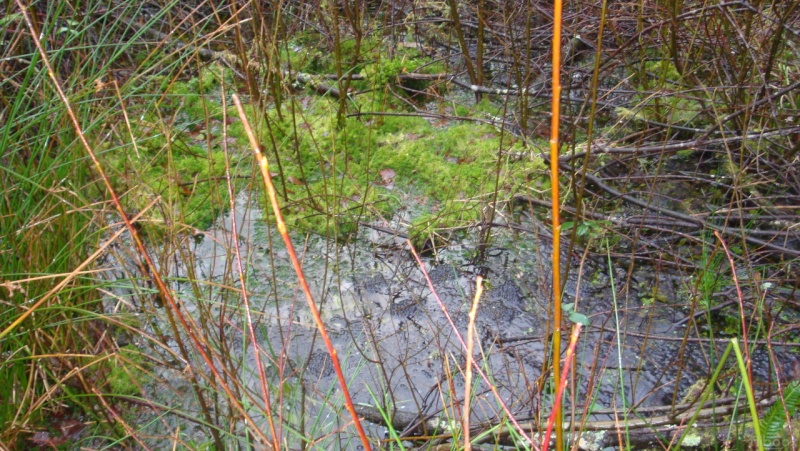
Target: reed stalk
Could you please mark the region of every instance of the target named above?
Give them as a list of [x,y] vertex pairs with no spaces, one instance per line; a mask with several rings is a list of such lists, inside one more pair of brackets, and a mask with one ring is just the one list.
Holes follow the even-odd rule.
[[[574,359],[576,346],[579,338],[582,325],[577,322],[573,328],[568,349],[566,354],[562,378],[558,381],[558,385],[553,410],[548,420],[545,437],[543,442],[542,451],[548,451],[551,434],[555,426],[556,431],[563,430],[563,425],[556,425],[556,419],[561,413],[563,408],[561,404],[564,391],[569,378],[568,377],[571,364]],[[558,451],[558,441],[558,437],[556,448]]]

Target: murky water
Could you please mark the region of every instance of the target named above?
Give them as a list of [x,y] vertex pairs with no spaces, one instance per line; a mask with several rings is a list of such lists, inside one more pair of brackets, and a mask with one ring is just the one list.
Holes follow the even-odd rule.
[[[386,231],[396,229],[402,234],[400,217],[374,228],[362,227],[357,240],[339,247],[319,237],[295,237],[295,246],[302,255],[304,270],[339,356],[355,402],[402,412],[422,413],[447,422],[463,395],[465,353],[455,331],[466,337],[469,307],[475,292],[476,275],[483,274],[488,280],[476,321],[475,360],[479,362],[505,403],[518,419],[535,419],[549,413],[552,396],[546,375],[549,322],[551,255],[545,235],[516,234],[507,229],[495,229],[483,262],[474,262],[477,232],[424,258],[424,267],[438,295],[438,301],[402,238]],[[679,304],[679,279],[660,272],[660,288],[674,298],[666,302],[648,302],[646,294],[655,274],[643,268],[628,279],[626,270],[597,261],[585,261],[581,278],[576,257],[566,282],[564,302],[573,304],[592,321],[581,336],[573,389],[578,413],[589,403],[592,411],[635,405],[642,407],[669,405],[688,387],[708,374],[727,343],[692,342],[682,347],[686,310],[672,305]],[[348,424],[330,358],[318,335],[278,234],[267,230],[261,211],[242,194],[237,200],[235,216],[247,273],[247,286],[258,337],[274,384],[278,374],[284,374],[286,422],[312,436],[322,436]],[[248,347],[243,316],[229,313],[242,305],[227,305],[216,284],[230,284],[234,260],[231,242],[231,214],[226,214],[202,240],[195,241],[186,249],[195,260],[194,278],[205,281],[200,299],[185,279],[191,275],[185,266],[175,264],[173,288],[184,295],[184,311],[195,316],[201,308],[215,317],[227,313],[231,319],[220,326],[220,340],[231,354],[246,347],[247,352],[231,359],[238,363],[245,390],[258,398],[260,391],[252,347]],[[163,382],[151,384],[153,398],[199,416],[191,388],[184,377],[171,370],[156,370],[156,376],[168,381],[173,390],[165,390]],[[504,415],[487,384],[476,375],[472,413],[474,423],[496,421]],[[756,375],[766,380],[770,363],[762,349],[754,354]],[[268,356],[285,356],[290,364],[281,372]],[[383,438],[386,428],[368,422],[370,435]],[[194,431],[199,441],[205,439],[201,428],[190,423],[182,428]],[[416,434],[440,432],[411,427]],[[594,414],[592,420],[608,419],[608,415]],[[175,342],[166,342],[177,353]],[[681,380],[675,383],[681,365]],[[171,416],[170,423],[183,421]]]

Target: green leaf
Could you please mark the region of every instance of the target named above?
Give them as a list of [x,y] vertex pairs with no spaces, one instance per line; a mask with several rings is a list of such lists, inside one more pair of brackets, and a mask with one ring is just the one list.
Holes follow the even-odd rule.
[[590,322],[589,318],[585,315],[581,313],[573,311],[571,311],[569,315],[569,320],[574,323],[580,324],[584,326],[589,326]]
[[793,381],[788,386],[784,387],[783,398],[785,405],[779,399],[774,403],[763,417],[761,421],[762,429],[764,433],[764,438],[766,443],[773,443],[780,439],[786,422],[786,417],[793,418],[800,404],[800,381]]

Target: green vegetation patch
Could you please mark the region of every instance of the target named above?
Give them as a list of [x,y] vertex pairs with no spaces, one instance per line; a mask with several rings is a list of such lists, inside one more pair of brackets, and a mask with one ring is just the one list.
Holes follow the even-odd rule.
[[155,83],[165,85],[168,90],[160,101],[148,106],[144,111],[137,111],[139,117],[132,123],[128,134],[119,129],[121,145],[109,146],[103,154],[115,172],[113,180],[126,208],[132,215],[147,209],[141,221],[146,232],[156,232],[164,226],[180,224],[201,229],[208,228],[216,216],[228,206],[225,144],[228,148],[231,173],[236,192],[242,188],[252,168],[250,155],[242,152],[247,142],[242,127],[230,127],[224,132],[222,107],[220,103],[218,86],[220,77],[230,76],[216,66],[201,70],[199,77],[190,80],[169,83],[166,79]]
[[650,86],[643,87],[643,92],[635,95],[631,102],[638,106],[634,108],[617,107],[616,111],[618,115],[624,119],[648,120],[685,126],[699,127],[707,124],[703,115],[703,107],[700,101],[710,101],[705,94],[697,93],[691,93],[703,97],[693,97],[684,92],[681,76],[673,64],[666,60],[662,59],[645,63],[645,72],[652,77]]
[[[507,155],[524,152],[522,143],[491,126],[471,121],[436,128],[429,120],[411,112],[406,104],[381,89],[398,75],[425,65],[426,61],[416,49],[404,49],[388,60],[380,58],[380,45],[366,42],[362,54],[376,58],[360,67],[372,92],[348,99],[348,110],[383,113],[348,117],[341,128],[337,126],[338,99],[301,92],[281,104],[280,115],[275,106],[260,111],[246,105],[246,115],[265,150],[289,229],[347,238],[359,222],[378,216],[390,216],[400,205],[400,193],[419,196],[422,217],[412,227],[417,236],[435,235],[435,230],[456,228],[479,220],[480,208],[497,186],[507,194],[519,189],[536,169],[544,169],[541,161],[508,159]],[[166,91],[159,101],[139,113],[128,134],[120,133],[121,144],[104,152],[117,174],[115,181],[131,214],[148,209],[142,222],[149,231],[176,224],[205,230],[228,205],[225,144],[228,148],[228,161],[236,193],[248,183],[263,184],[253,167],[253,155],[242,124],[231,102],[227,102],[227,128],[219,88],[221,78],[233,81],[230,71],[215,65],[202,69],[197,77],[185,81],[155,80]],[[477,118],[497,114],[498,107],[486,101],[463,114]],[[136,142],[125,142],[126,134],[136,137]]]
[[277,178],[285,185],[289,217],[295,220],[294,224],[319,233],[329,232],[332,218],[337,226],[354,223],[370,216],[391,214],[399,204],[395,190],[418,197],[417,208],[423,216],[412,225],[415,235],[427,236],[439,229],[449,229],[473,223],[479,218],[479,211],[497,185],[502,190],[501,199],[527,181],[526,174],[543,167],[541,161],[513,161],[505,156],[524,151],[521,142],[513,142],[508,135],[501,141],[501,133],[492,126],[463,123],[444,128],[433,127],[425,118],[412,115],[396,106],[390,105],[397,114],[348,119],[344,128],[338,131],[332,124],[331,113],[318,108],[310,108],[298,133],[286,136],[273,156],[272,170],[276,171],[278,157],[283,175]]
[[146,368],[144,355],[133,345],[128,345],[121,348],[107,360],[107,373],[106,382],[108,383],[109,393],[117,395],[135,395],[140,393],[140,388],[143,382],[142,378],[146,376],[142,369]]

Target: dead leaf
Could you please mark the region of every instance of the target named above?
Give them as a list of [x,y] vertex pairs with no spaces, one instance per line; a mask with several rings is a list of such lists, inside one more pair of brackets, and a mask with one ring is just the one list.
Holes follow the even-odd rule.
[[95,91],[96,93],[100,93],[111,83],[105,83],[103,82],[99,79],[95,79]]
[[393,169],[389,168],[384,168],[386,169],[382,169],[379,173],[381,177],[382,181],[382,184],[386,185],[393,182],[394,178],[396,177],[396,173]]

